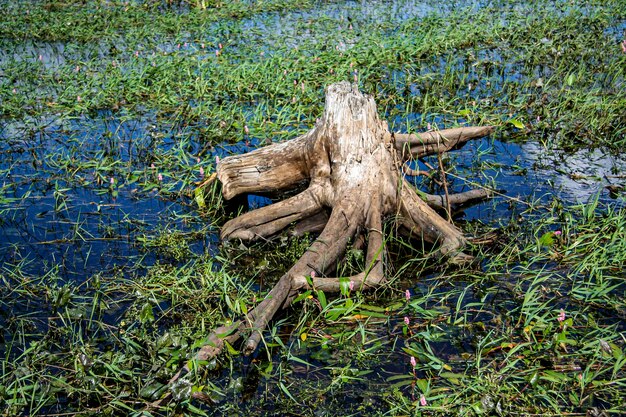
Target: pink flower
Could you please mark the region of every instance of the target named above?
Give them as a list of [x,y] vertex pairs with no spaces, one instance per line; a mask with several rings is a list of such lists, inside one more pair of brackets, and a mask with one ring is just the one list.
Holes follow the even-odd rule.
[[557,318],[557,319],[559,322],[563,322],[564,321],[566,317],[565,315],[565,311],[562,309],[561,309],[559,314]]
[[110,180],[110,185],[114,185],[115,181],[114,177],[111,177]]
[[215,159],[216,164],[219,164],[220,162],[220,157],[218,156],[216,156]]
[[39,61],[43,61],[43,56],[40,54],[38,57]]
[[220,53],[220,50],[215,50],[215,53],[216,57],[219,57]]
[[355,282],[351,280],[348,285],[350,291],[353,291],[355,286]]
[[312,270],[310,274],[310,277],[313,278],[317,275],[316,274],[314,270]]
[[427,131],[431,131],[432,129],[432,125],[429,123],[427,123]]
[[197,157],[197,163],[199,164],[201,162],[201,158],[199,157]]
[[14,88],[13,87],[12,93],[15,94],[17,93],[16,89]]
[[412,356],[410,359],[410,363],[413,368],[415,368],[417,364],[416,361],[415,357]]
[[78,96],[77,97],[77,102],[81,102],[81,100],[82,100],[80,95]]
[[203,167],[200,167],[199,171],[200,175],[200,177],[204,177],[204,173],[205,175]]
[[151,169],[155,169],[156,168],[154,163],[153,162],[150,166]]
[[405,297],[407,301],[409,301],[411,297],[411,294],[409,290],[407,289],[405,292]]
[[404,319],[405,326],[406,324],[407,326],[410,324],[410,320],[408,316],[405,316]]
[[205,45],[203,42],[201,45],[202,50],[203,49],[205,49]]
[[220,43],[218,43],[218,46],[220,50],[223,49],[223,45]]
[[139,51],[135,51],[135,56],[138,57],[139,55]]
[[159,173],[157,177],[159,182],[163,181],[163,177],[161,173]]
[[625,40],[620,44],[621,46],[622,52],[625,53],[626,53],[626,40]]
[[250,132],[249,129],[247,125],[244,125],[244,132],[247,136]]
[[185,47],[188,47],[188,43],[186,41],[183,46],[183,47],[187,48]]
[[76,66],[75,68],[75,72],[79,72],[80,70],[80,66]]
[[558,230],[556,231],[554,231],[554,235],[556,236],[560,236],[562,233],[562,231]]
[[420,397],[420,405],[423,406],[427,406],[427,401],[424,395],[422,394]]

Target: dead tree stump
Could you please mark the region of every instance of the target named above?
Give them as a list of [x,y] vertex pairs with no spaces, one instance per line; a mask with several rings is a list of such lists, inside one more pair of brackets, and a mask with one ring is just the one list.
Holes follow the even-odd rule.
[[[321,230],[319,236],[306,252],[279,281],[262,302],[249,312],[246,318],[227,327],[217,329],[210,337],[210,343],[199,351],[197,359],[205,360],[221,352],[225,340],[233,344],[245,330],[251,331],[243,351],[248,354],[255,350],[268,323],[278,310],[287,306],[299,291],[311,287],[328,292],[340,292],[339,278],[326,276],[344,253],[350,240],[363,235],[367,242],[365,271],[347,278],[355,288],[372,289],[385,281],[384,261],[385,241],[383,234],[383,219],[390,216],[407,232],[437,246],[440,254],[452,261],[462,261],[468,258],[462,251],[466,241],[460,230],[438,214],[435,208],[444,209],[450,205],[489,196],[489,191],[477,190],[451,196],[417,195],[413,186],[403,177],[403,168],[408,161],[427,155],[442,153],[459,147],[471,139],[485,136],[492,132],[492,127],[468,127],[418,134],[399,134],[389,132],[386,122],[379,118],[373,97],[360,93],[356,85],[342,82],[327,87],[324,115],[308,133],[295,139],[265,147],[246,154],[224,158],[217,166],[217,176],[222,183],[223,196],[228,199],[243,193],[279,192],[307,185],[304,191],[283,201],[243,214],[227,222],[222,229],[221,238],[251,241],[271,236],[296,223],[296,230]],[[173,380],[188,370],[182,369]]]

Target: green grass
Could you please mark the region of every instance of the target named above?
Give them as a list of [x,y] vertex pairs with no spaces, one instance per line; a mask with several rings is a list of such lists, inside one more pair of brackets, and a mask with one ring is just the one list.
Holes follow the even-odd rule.
[[[625,56],[621,48],[626,22],[625,1],[585,2],[540,1],[530,4],[502,0],[480,8],[427,5],[423,11],[412,2],[397,0],[398,10],[417,15],[399,21],[390,4],[372,2],[371,13],[361,13],[357,3],[314,1],[112,1],[4,2],[0,31],[0,225],[8,241],[20,236],[26,240],[7,246],[0,272],[0,415],[295,415],[618,415],[626,408],[625,304],[626,215],[622,200],[575,204],[553,197],[511,196],[509,218],[461,224],[468,236],[497,232],[496,243],[472,247],[477,264],[461,271],[435,263],[419,245],[390,234],[389,284],[372,295],[346,289],[338,298],[316,292],[306,293],[264,333],[265,344],[253,358],[242,358],[235,345],[213,362],[195,367],[191,378],[173,389],[177,401],[156,410],[148,406],[168,389],[166,382],[200,347],[211,329],[238,318],[256,304],[276,280],[308,246],[311,238],[281,238],[255,245],[219,244],[215,232],[230,214],[215,183],[195,193],[196,186],[214,171],[214,156],[229,150],[228,145],[247,140],[253,145],[292,138],[311,127],[323,109],[324,86],[336,81],[357,79],[360,89],[374,95],[380,111],[394,130],[412,131],[463,123],[499,125],[498,139],[539,142],[547,151],[596,148],[619,153],[625,144],[626,115]],[[489,164],[476,157],[475,178],[498,184],[498,178],[481,178],[500,164],[497,154]],[[362,269],[362,253],[351,249],[340,273]],[[213,404],[190,399],[191,391],[201,391]]]

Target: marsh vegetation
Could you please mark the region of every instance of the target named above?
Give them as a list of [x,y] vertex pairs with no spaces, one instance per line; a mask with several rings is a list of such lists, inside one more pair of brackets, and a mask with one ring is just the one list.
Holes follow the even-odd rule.
[[[626,388],[625,317],[626,212],[623,207],[626,161],[620,153],[626,143],[626,4],[621,0],[579,2],[498,0],[493,2],[327,1],[40,1],[24,2],[0,0],[0,281],[0,415],[218,415],[608,415],[624,413]],[[472,125],[496,126],[495,132],[442,159],[450,193],[480,187],[508,192],[457,214],[453,221],[475,242],[467,249],[477,262],[462,270],[437,261],[426,245],[398,234],[390,221],[382,223],[388,255],[386,284],[372,293],[346,287],[335,297],[320,291],[301,292],[290,310],[271,321],[256,352],[246,358],[239,344],[228,345],[219,357],[201,363],[193,359],[212,329],[231,324],[250,311],[317,237],[314,233],[295,237],[285,234],[256,243],[220,242],[219,228],[242,211],[265,206],[286,196],[249,195],[233,204],[224,202],[219,183],[206,180],[215,172],[216,160],[302,135],[314,127],[323,112],[325,86],[348,79],[376,100],[379,115],[394,132],[413,133]],[[355,244],[337,266],[337,277],[357,274],[366,268],[367,254]],[[441,176],[406,176],[407,181],[425,193],[444,194]],[[172,387],[166,383],[185,364],[192,372]],[[174,401],[153,406],[168,392]],[[435,155],[425,163],[438,167]]]

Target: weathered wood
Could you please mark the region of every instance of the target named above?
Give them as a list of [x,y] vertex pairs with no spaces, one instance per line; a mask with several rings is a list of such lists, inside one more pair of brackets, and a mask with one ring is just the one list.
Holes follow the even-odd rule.
[[222,194],[227,200],[243,193],[251,193],[263,191],[275,192],[287,189],[301,182],[309,180],[308,175],[309,170],[305,158],[305,148],[307,140],[311,133],[292,140],[275,144],[244,154],[225,158],[217,164],[217,175],[222,185]]
[[[383,218],[392,217],[412,235],[436,245],[441,255],[455,261],[468,259],[462,252],[466,239],[458,228],[440,216],[430,205],[439,207],[489,195],[483,191],[450,197],[449,203],[436,196],[419,197],[412,186],[403,178],[402,164],[413,158],[458,148],[471,139],[489,134],[493,127],[460,128],[414,135],[392,134],[384,121],[379,118],[373,97],[360,93],[356,85],[343,82],[327,87],[324,115],[308,133],[291,141],[272,145],[246,154],[224,158],[217,166],[217,175],[222,184],[222,191],[226,200],[243,193],[280,191],[308,184],[304,191],[283,201],[242,215],[226,223],[222,230],[222,239],[252,240],[269,237],[296,223],[295,234],[310,230],[322,231],[319,236],[262,301],[242,320],[227,329],[229,342],[247,330],[251,332],[243,350],[247,354],[253,352],[260,342],[262,332],[278,310],[287,306],[300,290],[312,288],[335,293],[341,290],[340,277],[329,277],[352,239],[365,237],[367,246],[365,271],[346,278],[353,289],[372,289],[384,283],[385,240],[383,234]],[[200,350],[200,358],[217,355],[223,346],[221,339],[211,335],[212,346]]]
[[466,127],[424,132],[416,134],[410,134],[392,133],[395,149],[400,152],[403,160],[406,160],[445,152],[462,147],[469,140],[486,136],[492,133],[495,128],[492,126],[484,126],[480,127]]

